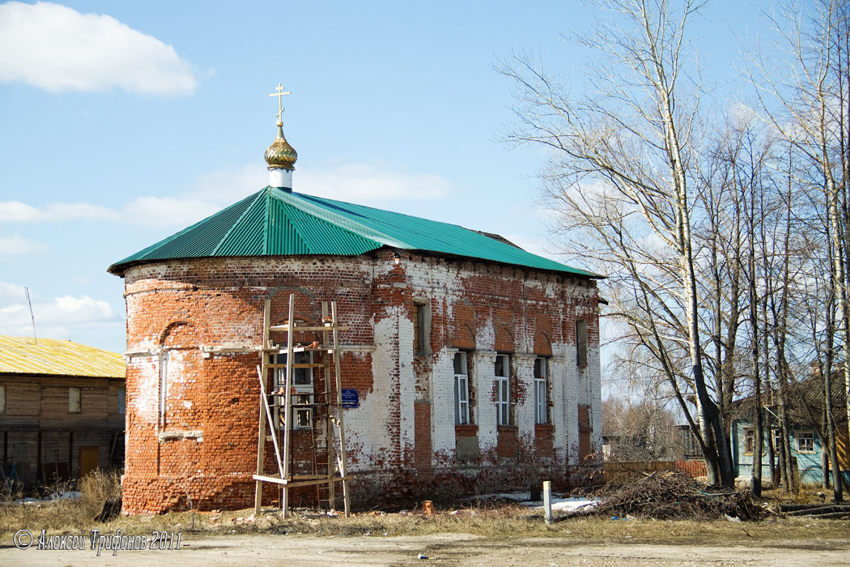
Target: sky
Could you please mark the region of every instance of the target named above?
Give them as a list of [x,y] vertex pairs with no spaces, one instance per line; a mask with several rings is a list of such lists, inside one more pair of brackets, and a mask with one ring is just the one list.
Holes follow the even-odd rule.
[[[29,289],[38,336],[71,340],[118,352],[125,351],[125,310],[122,279],[107,273],[108,266],[266,186],[267,176],[263,154],[276,135],[277,99],[269,96],[279,83],[293,93],[284,98],[284,134],[298,152],[293,190],[383,208],[500,234],[533,252],[563,260],[548,234],[549,214],[538,198],[546,155],[540,147],[508,145],[506,136],[517,124],[513,109],[516,87],[495,69],[515,54],[530,54],[579,90],[585,88],[580,68],[594,63],[569,37],[587,31],[603,13],[594,5],[576,1],[476,2],[226,2],[222,1],[0,3],[0,334],[30,336],[33,332],[25,288]],[[709,3],[694,21],[691,53],[698,58],[709,87],[734,93],[742,43],[760,33],[766,1],[722,0]]]

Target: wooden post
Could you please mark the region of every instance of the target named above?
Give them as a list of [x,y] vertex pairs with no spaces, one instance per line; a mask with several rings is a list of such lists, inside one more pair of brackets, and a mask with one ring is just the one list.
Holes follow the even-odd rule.
[[[331,370],[330,357],[336,355],[337,346],[334,343],[332,352],[326,352],[324,358],[324,378],[325,382],[324,409],[326,413],[325,425],[327,444],[327,469],[329,509],[335,510],[335,482],[333,481],[335,461],[336,462],[334,442],[335,437],[331,411],[332,380]],[[323,326],[329,314],[328,302],[323,300],[321,313]],[[326,348],[330,345],[330,337],[328,331],[322,331],[322,346]]]
[[545,521],[547,525],[552,523],[551,491],[551,481],[543,481],[543,491],[544,507]]
[[[258,443],[258,463],[256,476],[255,511],[259,512],[262,499],[262,482],[277,483],[282,489],[281,502],[282,514],[284,518],[288,515],[289,491],[290,487],[311,486],[328,486],[329,499],[333,503],[335,499],[335,482],[342,482],[346,517],[350,515],[350,503],[346,473],[346,448],[343,424],[339,341],[338,332],[348,328],[338,326],[336,301],[330,303],[332,315],[330,324],[326,323],[329,302],[322,302],[322,323],[318,325],[295,325],[294,293],[289,298],[289,320],[286,325],[270,326],[270,301],[267,300],[264,316],[264,342],[262,364],[257,366],[261,394],[260,439]],[[325,367],[325,405],[327,409],[329,442],[328,447],[329,470],[326,475],[313,474],[301,476],[296,481],[291,472],[292,451],[290,414],[293,402],[293,371],[298,368],[312,368]],[[334,378],[331,377],[331,361],[327,355],[322,363],[294,363],[294,333],[300,330],[306,332],[322,332],[322,340],[326,345],[332,331],[332,344],[319,349],[333,355]],[[286,371],[284,382],[271,395],[284,398],[282,412],[280,400],[276,401],[274,406],[280,415],[276,417],[272,415],[267,396],[264,378],[270,368],[285,367]],[[268,423],[277,461],[279,476],[265,475],[264,464],[265,423]],[[269,357],[272,352],[284,353],[280,346],[272,347],[267,334],[273,330],[287,332],[286,364],[271,363]],[[283,458],[277,433],[278,421],[282,421],[283,433]],[[305,348],[298,346],[298,352],[314,348],[314,344]],[[335,445],[335,438],[339,438],[339,452]],[[338,479],[335,475],[337,469],[340,475]],[[332,468],[335,462],[338,469]]]
[[333,327],[333,337],[335,376],[337,415],[337,423],[339,430],[340,446],[339,467],[342,480],[344,504],[344,513],[345,517],[349,517],[350,511],[350,500],[348,488],[346,466],[346,457],[347,459],[342,403],[340,361],[340,354],[338,332],[337,302],[333,300],[331,304]]
[[[291,407],[291,394],[293,382],[293,341],[295,324],[294,319],[294,294],[290,294],[289,299],[289,315],[287,341],[286,381],[285,386],[284,421],[285,425],[284,430],[283,464],[283,470],[282,477],[284,481],[289,481],[290,461],[291,457],[290,453]],[[287,484],[283,484],[283,488],[282,509],[283,517],[286,518],[288,511],[288,494],[289,490]]]
[[[264,407],[268,402],[262,398],[265,396],[264,381],[265,380],[268,356],[270,316],[271,302],[270,298],[267,298],[264,303],[263,326],[263,331],[260,372],[259,372],[261,402],[259,408],[260,412],[259,421],[257,469],[256,474],[260,475],[264,474],[264,453],[266,437],[266,412]],[[254,509],[255,515],[260,514],[262,503],[262,482],[256,479],[255,484],[255,498]]]

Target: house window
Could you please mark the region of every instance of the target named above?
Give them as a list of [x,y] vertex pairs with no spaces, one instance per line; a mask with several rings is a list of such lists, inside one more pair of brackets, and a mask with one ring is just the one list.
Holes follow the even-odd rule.
[[469,382],[468,375],[467,354],[463,352],[459,352],[454,355],[454,395],[455,425],[464,425],[471,424],[469,402]]
[[6,385],[0,385],[0,414],[5,413],[6,409]]
[[547,383],[548,369],[548,362],[546,358],[539,357],[534,360],[534,388],[535,410],[535,424],[544,424],[548,423],[548,387]]
[[801,431],[796,433],[796,439],[797,451],[801,453],[813,453],[815,450],[815,436],[813,431]]
[[[290,398],[293,429],[312,429],[313,424],[314,378],[312,365],[314,361],[313,352],[296,352],[293,359],[292,378],[293,389]],[[274,390],[283,393],[279,396],[278,403],[282,406],[286,390],[286,369],[284,365],[275,368]],[[273,364],[285,365],[288,357],[284,352],[270,357]],[[281,428],[285,425],[285,420],[280,419]]]
[[119,387],[117,393],[117,412],[120,414],[126,414],[126,387]]
[[430,353],[430,325],[431,321],[430,308],[430,302],[426,299],[414,299],[413,308],[414,306],[414,356],[428,356]]
[[583,367],[587,365],[587,337],[586,320],[576,320],[576,338],[577,360],[577,364],[579,367]]
[[744,454],[751,455],[753,454],[755,443],[755,430],[751,428],[744,428]]
[[680,434],[680,439],[683,450],[683,456],[686,458],[695,458],[701,456],[701,450],[695,435],[693,433],[688,425],[684,425],[682,426],[678,426]]
[[782,451],[783,444],[782,437],[782,433],[781,429],[777,428],[772,430],[773,442],[774,449],[778,452]]
[[69,387],[68,392],[68,399],[69,403],[68,408],[69,413],[81,413],[81,393],[80,388],[76,387]]
[[496,396],[497,426],[511,425],[510,398],[509,376],[510,372],[510,360],[509,355],[497,355],[495,361],[495,378]]

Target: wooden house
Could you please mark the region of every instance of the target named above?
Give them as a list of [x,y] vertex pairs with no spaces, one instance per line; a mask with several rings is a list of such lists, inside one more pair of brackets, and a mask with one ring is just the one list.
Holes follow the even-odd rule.
[[35,339],[0,335],[0,458],[2,462],[0,480],[16,480],[28,487],[57,479],[68,480],[81,477],[95,468],[123,467],[125,407],[125,362],[119,354],[68,341],[42,338]]
[[[814,487],[823,485],[823,453],[828,451],[827,433],[825,429],[823,390],[823,382],[818,374],[810,378],[790,385],[787,392],[789,442],[795,479],[801,486]],[[732,454],[737,483],[748,484],[752,476],[755,444],[754,409],[753,397],[736,401],[734,409],[735,413],[731,428]],[[846,483],[850,481],[850,452],[848,448],[847,416],[843,376],[837,376],[832,382],[832,412],[835,422],[839,467]],[[780,415],[778,404],[767,395],[764,415],[771,438],[765,437],[762,452],[762,479],[770,479],[771,467],[768,457],[768,443],[772,443],[777,460],[782,445],[778,425]]]

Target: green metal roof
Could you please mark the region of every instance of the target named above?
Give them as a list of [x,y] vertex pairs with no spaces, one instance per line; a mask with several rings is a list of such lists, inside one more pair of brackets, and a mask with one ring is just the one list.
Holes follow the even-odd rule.
[[486,260],[513,265],[568,273],[588,277],[601,276],[541,257],[491,237],[459,226],[364,206],[267,187],[260,191],[181,231],[110,266],[109,272],[120,275],[131,264],[153,261],[184,258],[248,256],[323,255],[355,256],[384,247],[402,250],[416,250]]

